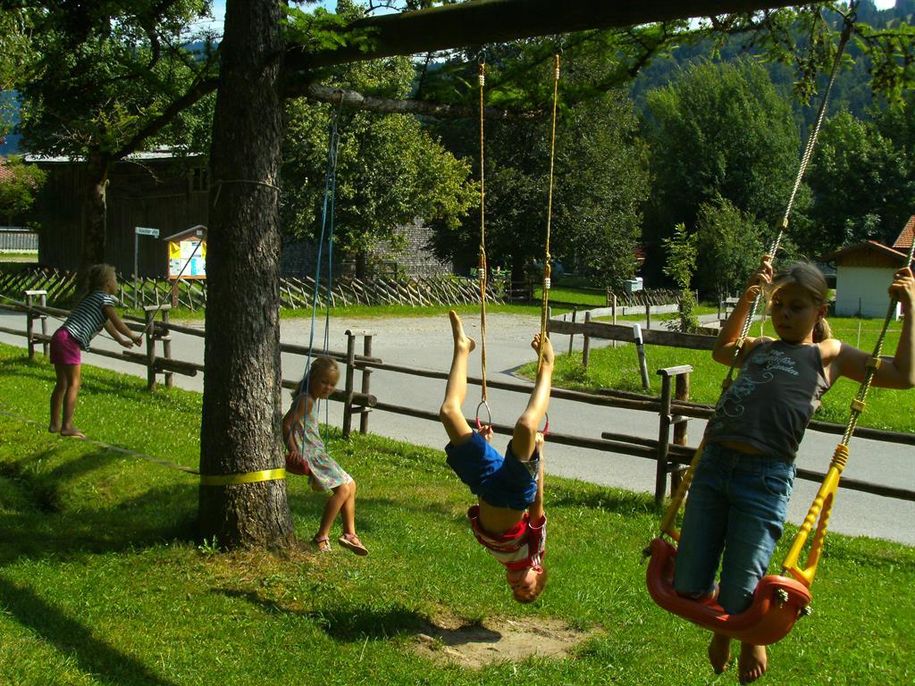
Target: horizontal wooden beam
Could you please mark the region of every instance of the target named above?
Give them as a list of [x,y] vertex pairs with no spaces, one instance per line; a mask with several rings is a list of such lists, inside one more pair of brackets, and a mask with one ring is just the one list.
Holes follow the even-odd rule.
[[785,0],[635,0],[620,2],[583,0],[479,0],[439,6],[414,12],[397,13],[368,17],[352,23],[344,29],[344,46],[308,51],[298,47],[288,50],[285,59],[286,71],[292,73],[356,61],[489,44],[539,36],[550,36],[582,30],[620,28],[649,23],[774,9],[799,4]]
[[[577,323],[553,319],[549,321],[549,332],[570,335],[586,335],[593,338],[633,342],[633,327],[629,325],[617,325],[599,322]],[[703,350],[712,350],[716,340],[715,336],[682,333],[674,331],[642,328],[641,332],[643,341],[646,345],[656,345]]]

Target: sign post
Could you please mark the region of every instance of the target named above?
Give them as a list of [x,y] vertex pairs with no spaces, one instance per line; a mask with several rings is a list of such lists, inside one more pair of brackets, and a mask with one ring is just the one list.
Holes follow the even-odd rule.
[[138,268],[138,240],[139,236],[149,236],[155,238],[159,238],[159,229],[155,228],[136,226],[134,236],[134,267],[133,271],[134,287],[134,308],[137,307],[139,285],[138,284],[139,279]]

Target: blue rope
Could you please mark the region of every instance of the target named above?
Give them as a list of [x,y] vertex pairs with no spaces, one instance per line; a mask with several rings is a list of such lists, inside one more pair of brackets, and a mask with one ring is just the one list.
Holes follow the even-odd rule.
[[307,392],[313,351],[320,286],[320,279],[324,245],[326,236],[328,245],[328,280],[323,352],[327,353],[329,349],[330,299],[332,291],[332,269],[334,210],[334,203],[336,184],[336,170],[339,136],[337,123],[340,109],[339,106],[332,116],[329,132],[328,150],[321,218],[321,228],[317,249],[309,342],[305,370],[296,395]]

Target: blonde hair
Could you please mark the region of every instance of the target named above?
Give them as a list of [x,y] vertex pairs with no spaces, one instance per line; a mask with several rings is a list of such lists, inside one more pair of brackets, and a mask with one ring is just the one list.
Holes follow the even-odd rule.
[[100,290],[104,290],[106,285],[112,277],[116,277],[116,272],[114,267],[110,264],[100,263],[90,267],[87,273],[86,281],[89,292]]
[[[827,304],[828,285],[822,272],[813,264],[806,262],[796,262],[776,273],[771,284],[769,294],[770,300],[777,291],[785,286],[795,284],[810,296],[814,303],[821,306]],[[813,332],[813,342],[819,342],[832,337],[831,327],[825,317],[820,317],[815,324]]]
[[517,593],[517,591],[513,592],[513,598],[518,602],[524,604],[532,603],[539,598],[545,587],[547,580],[547,572],[546,568],[541,568],[541,570],[538,574],[534,586],[529,593],[523,594]]
[[335,372],[339,377],[339,366],[336,360],[327,356],[318,356],[311,360],[308,370],[294,392],[292,397],[298,397],[301,393],[310,391],[310,384],[313,373],[321,374],[330,371]]

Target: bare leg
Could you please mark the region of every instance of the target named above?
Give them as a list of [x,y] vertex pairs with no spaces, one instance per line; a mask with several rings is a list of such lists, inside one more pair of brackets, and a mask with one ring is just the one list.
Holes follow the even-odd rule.
[[356,484],[352,480],[347,486],[350,486],[349,495],[342,505],[340,513],[341,513],[342,525],[344,534],[356,534],[355,521],[355,504]]
[[81,383],[81,365],[61,365],[64,371],[67,385],[63,395],[63,401],[62,405],[63,413],[60,431],[60,435],[78,438],[85,438],[84,434],[73,425],[73,418],[77,399]]
[[326,503],[318,531],[314,538],[319,539],[328,537],[334,521],[337,515],[350,495],[352,482],[334,488],[332,494]]
[[536,447],[536,436],[549,404],[553,366],[553,351],[549,339],[545,339],[541,342],[539,333],[530,344],[538,351],[541,344],[545,346],[545,353],[536,377],[535,384],[526,408],[515,424],[512,440],[512,452],[520,461],[526,461],[530,459]]
[[745,684],[752,683],[761,677],[767,671],[767,655],[765,646],[759,646],[746,643],[742,643],[738,666],[740,683]]
[[465,335],[462,323],[457,313],[452,310],[449,314],[454,342],[454,348],[452,362],[447,383],[445,395],[439,414],[440,419],[448,435],[450,442],[454,445],[459,445],[467,441],[473,433],[463,414],[462,407],[467,391],[467,363],[469,354],[475,347],[475,342]]
[[50,398],[50,421],[48,431],[52,433],[59,432],[61,427],[61,412],[64,396],[67,389],[67,365],[55,364],[56,382]]
[[730,645],[731,639],[725,635],[714,633],[708,647],[708,657],[715,673],[720,674],[726,669],[730,661]]

